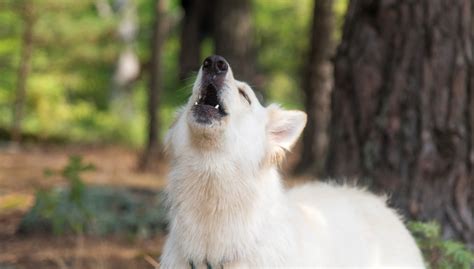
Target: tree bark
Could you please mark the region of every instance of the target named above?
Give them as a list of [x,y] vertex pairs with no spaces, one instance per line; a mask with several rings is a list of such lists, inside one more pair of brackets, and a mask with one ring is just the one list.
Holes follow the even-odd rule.
[[303,134],[303,144],[301,158],[295,170],[296,173],[304,173],[318,175],[322,172],[327,145],[327,129],[330,111],[330,94],[333,84],[333,69],[331,61],[334,51],[334,41],[333,37],[334,25],[333,4],[333,0],[316,0],[314,4],[310,49],[303,79],[303,88],[305,96],[305,107],[308,117],[307,125]]
[[326,168],[329,176],[339,178],[359,177],[372,188],[391,192],[391,202],[409,216],[422,220],[435,219],[443,225],[445,235],[459,238],[474,243],[474,107],[473,25],[471,0],[422,0],[418,1],[366,0],[352,0],[349,6],[342,39],[335,61],[335,89],[332,96],[332,115],[329,152]]
[[150,168],[151,164],[151,160],[155,159],[160,156],[161,150],[161,145],[159,141],[159,127],[160,125],[158,112],[162,82],[162,70],[161,63],[162,49],[167,29],[166,22],[166,18],[167,0],[156,0],[156,16],[153,28],[153,34],[151,42],[150,74],[148,92],[148,129],[147,144],[139,163],[139,169],[144,170]]
[[227,0],[225,1],[216,1],[215,6],[213,27],[214,25],[214,32],[215,48],[216,54],[223,56],[230,63],[235,78],[239,80],[245,81],[251,84],[255,84],[256,64],[255,57],[253,51],[253,34],[251,14],[251,0]]
[[27,1],[20,6],[20,11],[24,24],[24,28],[22,38],[22,48],[20,58],[20,62],[17,77],[17,86],[15,99],[13,109],[13,115],[11,135],[12,141],[20,143],[22,130],[21,123],[23,118],[27,87],[27,83],[31,68],[31,58],[33,50],[34,40],[34,26],[36,19],[35,17],[33,4]]
[[198,69],[201,63],[201,43],[205,36],[211,32],[212,16],[212,11],[211,7],[214,6],[214,0],[182,0],[181,5],[185,14],[182,24],[181,37],[180,41],[181,47],[179,58],[179,76],[180,80],[184,80],[190,76],[194,72]]

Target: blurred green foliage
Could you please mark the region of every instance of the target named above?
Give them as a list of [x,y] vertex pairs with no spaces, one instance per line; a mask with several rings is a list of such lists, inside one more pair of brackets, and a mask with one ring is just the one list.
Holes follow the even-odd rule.
[[[146,122],[145,116],[146,94],[148,75],[144,71],[128,90],[120,96],[121,101],[114,103],[112,81],[119,55],[124,46],[119,37],[120,14],[117,0],[87,0],[76,1],[68,0],[2,0],[0,4],[0,123],[0,129],[9,129],[12,121],[12,108],[17,82],[17,71],[19,66],[21,50],[21,38],[25,23],[23,5],[31,5],[35,17],[32,65],[27,87],[26,113],[23,123],[24,132],[36,135],[40,138],[63,137],[69,141],[123,143],[139,147],[144,142]],[[308,46],[313,0],[278,0],[270,2],[266,0],[253,0],[253,18],[259,71],[264,78],[264,89],[270,101],[275,101],[290,107],[300,107],[299,79]],[[171,122],[176,107],[184,103],[190,92],[191,78],[183,83],[178,82],[177,72],[179,49],[180,24],[183,14],[178,0],[170,0],[168,14],[173,23],[163,49],[163,67],[164,89],[162,95],[160,113],[163,133]],[[135,0],[138,34],[132,45],[142,67],[146,66],[150,53],[151,26],[154,19],[154,0]],[[348,0],[335,0],[337,25],[336,36],[340,36],[340,27]],[[103,1],[111,7],[111,15],[103,16],[98,6]],[[206,39],[201,56],[211,53],[213,48],[211,40]]]
[[82,178],[82,173],[94,169],[94,166],[83,162],[81,157],[73,156],[61,171],[53,171],[49,170],[44,173],[48,176],[59,175],[68,182],[68,187],[37,191],[34,205],[22,220],[19,229],[20,233],[51,232],[58,235],[66,233],[103,235],[116,234],[147,237],[151,234],[163,231],[166,227],[165,208],[162,203],[164,198],[161,193],[105,187],[94,187],[85,185]]
[[459,242],[448,240],[443,240],[441,237],[441,230],[439,224],[432,222],[425,223],[419,222],[413,222],[409,224],[409,228],[415,237],[419,246],[423,253],[425,260],[428,264],[429,268],[434,269],[471,269],[474,265],[474,253],[469,250],[466,246]]

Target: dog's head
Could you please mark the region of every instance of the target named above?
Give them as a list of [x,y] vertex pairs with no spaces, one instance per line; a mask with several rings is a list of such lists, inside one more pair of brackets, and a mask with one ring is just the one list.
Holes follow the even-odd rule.
[[300,135],[306,123],[306,113],[299,111],[287,111],[274,104],[267,107],[262,106],[251,88],[248,84],[234,79],[230,66],[223,57],[215,55],[205,59],[200,69],[194,85],[192,94],[187,104],[180,113],[175,123],[168,134],[166,144],[169,150],[173,154],[180,151],[190,150],[200,152],[216,152],[226,154],[240,154],[243,158],[260,163],[268,161],[274,162],[282,159],[286,151],[290,150]]

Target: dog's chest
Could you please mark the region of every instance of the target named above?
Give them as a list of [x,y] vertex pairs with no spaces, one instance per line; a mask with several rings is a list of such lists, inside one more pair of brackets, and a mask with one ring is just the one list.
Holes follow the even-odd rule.
[[[176,235],[180,237],[180,241],[185,254],[190,260],[199,261],[208,261],[214,263],[220,263],[238,260],[242,257],[248,256],[250,250],[255,248],[257,225],[252,223],[252,216],[246,217],[249,214],[234,209],[230,210],[207,208],[208,209],[196,208],[196,212],[189,212],[176,215]],[[212,211],[212,214],[207,213]]]
[[255,249],[258,244],[258,232],[260,224],[255,216],[255,207],[259,202],[253,197],[222,186],[218,189],[214,186],[212,187],[196,187],[199,191],[188,193],[176,198],[186,198],[175,204],[174,213],[174,227],[176,236],[178,236],[181,247],[187,257],[198,262],[201,261],[207,261],[215,263],[228,262],[238,260],[242,257],[248,256]]

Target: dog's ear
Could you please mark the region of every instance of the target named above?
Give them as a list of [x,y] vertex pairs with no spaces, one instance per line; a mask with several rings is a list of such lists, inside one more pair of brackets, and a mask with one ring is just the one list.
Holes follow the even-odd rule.
[[284,110],[275,105],[272,105],[267,108],[268,117],[267,132],[270,148],[270,156],[272,160],[277,160],[277,162],[283,158],[286,151],[290,151],[293,146],[301,134],[306,124],[307,116],[305,112],[294,110]]

